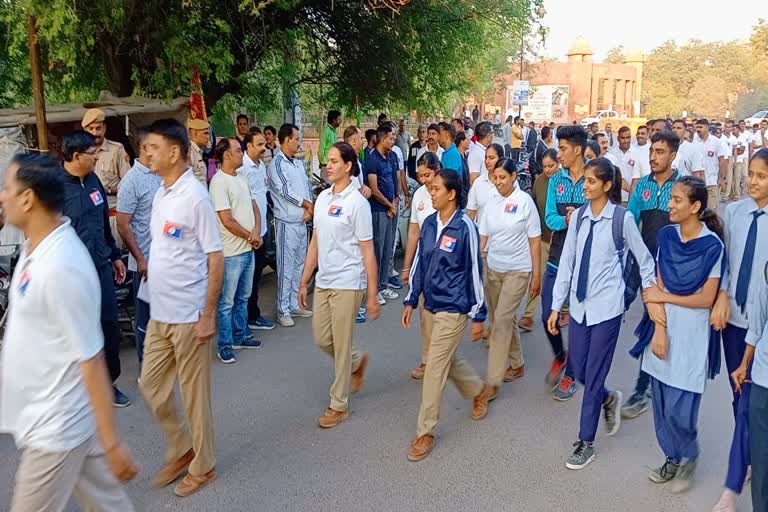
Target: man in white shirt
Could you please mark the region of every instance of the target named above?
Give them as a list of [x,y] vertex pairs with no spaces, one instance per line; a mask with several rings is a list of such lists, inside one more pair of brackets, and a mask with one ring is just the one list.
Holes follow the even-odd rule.
[[695,126],[697,134],[700,140],[703,153],[704,176],[708,192],[708,206],[710,209],[717,210],[719,206],[719,196],[720,186],[724,183],[726,175],[724,153],[723,147],[719,139],[709,133],[709,121],[703,118],[696,121]]
[[[154,478],[153,486],[163,487],[173,483],[188,467],[188,473],[173,489],[177,496],[184,497],[193,494],[216,478],[213,422],[211,406],[210,377],[211,356],[209,344],[216,332],[216,312],[223,279],[224,260],[216,214],[206,188],[197,180],[188,164],[190,142],[185,128],[173,118],[155,121],[149,128],[146,144],[151,169],[164,179],[154,198],[150,228],[152,240],[149,260],[147,285],[151,308],[145,343],[140,386],[148,409],[163,431],[168,442],[166,465]],[[187,419],[188,427],[180,421],[175,407],[174,385],[177,378]]]
[[224,364],[237,362],[232,349],[251,348],[259,348],[262,344],[252,336],[247,327],[247,307],[253,282],[254,260],[252,249],[257,249],[262,245],[260,215],[258,207],[252,197],[248,178],[244,172],[238,174],[243,162],[243,154],[238,140],[223,137],[215,146],[216,157],[220,164],[220,169],[212,178],[209,187],[210,194],[217,216],[224,257],[224,276],[217,314],[218,332],[218,357]]
[[681,141],[675,159],[672,164],[673,170],[677,170],[681,177],[691,175],[704,179],[703,154],[703,150],[698,143],[689,142],[686,138],[688,134],[686,122],[682,119],[678,119],[673,122],[672,130],[678,136]]
[[638,166],[639,176],[635,179],[639,181],[640,178],[650,174],[651,170],[650,165],[650,154],[649,129],[646,125],[642,125],[637,128],[635,137],[636,142],[633,146],[634,153],[637,157],[636,161]]
[[433,123],[428,126],[427,133],[427,144],[418,150],[416,160],[418,161],[424,153],[428,151],[434,153],[440,159],[444,151],[444,149],[438,144],[439,130],[439,126]]
[[733,194],[734,188],[734,182],[739,178],[735,178],[735,148],[737,141],[737,137],[733,134],[734,128],[734,120],[726,120],[721,138],[726,152],[727,165],[726,186],[723,197],[726,199],[734,200],[738,197]]
[[737,199],[741,197],[742,191],[746,189],[747,167],[747,161],[749,145],[749,136],[746,131],[742,131],[741,126],[737,124],[734,128],[734,135],[736,138],[736,142],[734,146],[734,169],[733,184],[731,194]]
[[618,158],[611,152],[609,150],[608,138],[604,132],[599,132],[595,134],[594,139],[598,144],[600,148],[600,154],[599,156],[607,158],[614,166],[618,166],[619,164]]
[[622,176],[622,200],[626,205],[632,188],[633,181],[638,180],[640,178],[637,160],[637,156],[631,146],[632,135],[630,127],[623,126],[619,128],[617,139],[619,144],[610,151],[615,157]]
[[508,115],[506,121],[503,127],[503,134],[505,157],[509,157],[511,152],[511,148],[510,144],[511,140],[511,133],[513,122],[514,117],[512,115]]
[[21,229],[27,238],[10,285],[10,307],[0,362],[2,369],[0,385],[0,431],[10,433],[21,453],[10,510],[15,512],[64,510],[75,488],[83,506],[109,512],[134,511],[133,506],[119,481],[130,481],[138,472],[129,453],[120,440],[112,413],[112,393],[105,363],[100,318],[100,289],[99,278],[89,253],[66,218],[61,213],[65,198],[58,165],[47,156],[19,155],[14,158],[6,171],[0,201],[8,222]]
[[246,152],[243,158],[243,165],[237,172],[244,173],[249,183],[251,196],[259,212],[260,225],[261,245],[253,250],[254,254],[254,273],[250,298],[248,300],[248,328],[252,330],[274,330],[275,324],[262,316],[258,302],[260,281],[263,270],[267,263],[265,249],[268,243],[267,206],[268,178],[263,154],[267,151],[266,139],[264,135],[252,129],[245,137],[246,145]]
[[477,138],[477,142],[470,145],[467,161],[469,170],[470,186],[480,175],[487,174],[487,170],[485,166],[485,154],[487,147],[493,142],[493,128],[491,124],[487,122],[481,122],[476,126],[475,131]]
[[616,134],[612,130],[612,123],[606,123],[604,132],[608,141],[608,148],[611,149],[618,146],[618,142]]

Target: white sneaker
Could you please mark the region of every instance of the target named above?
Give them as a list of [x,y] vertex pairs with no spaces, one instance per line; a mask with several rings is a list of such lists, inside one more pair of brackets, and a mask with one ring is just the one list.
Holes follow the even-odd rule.
[[292,327],[296,324],[295,323],[293,319],[290,315],[278,315],[276,320],[281,326],[286,327]]
[[712,512],[736,512],[736,496],[734,492],[726,488],[721,496],[720,500],[713,506]]
[[382,293],[383,292],[378,292],[377,297],[377,303],[380,305],[384,305],[386,304],[386,300],[383,298]]
[[383,298],[387,300],[393,300],[398,299],[399,295],[393,290],[388,288],[380,292],[380,293]]
[[313,314],[311,310],[306,310],[299,308],[298,308],[291,311],[291,316],[295,316],[301,318],[308,318],[312,317]]

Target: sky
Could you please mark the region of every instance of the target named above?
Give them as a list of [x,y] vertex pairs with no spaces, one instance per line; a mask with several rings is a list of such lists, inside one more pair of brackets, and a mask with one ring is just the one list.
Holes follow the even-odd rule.
[[[632,0],[620,0],[577,2],[570,0],[545,0],[544,5],[546,12],[543,22],[550,29],[545,48],[540,51],[543,56],[565,60],[567,51],[576,37],[583,36],[591,45],[597,61],[601,61],[609,49],[622,44],[625,49],[638,48],[647,53],[667,40],[674,39],[679,45],[693,38],[708,41],[748,40],[753,26],[760,17],[768,19],[768,0],[743,0],[735,3],[740,7],[733,9],[726,8],[728,1],[722,2],[714,12],[708,5],[715,4],[714,0],[643,0],[639,2]],[[640,10],[637,5],[644,5]]]

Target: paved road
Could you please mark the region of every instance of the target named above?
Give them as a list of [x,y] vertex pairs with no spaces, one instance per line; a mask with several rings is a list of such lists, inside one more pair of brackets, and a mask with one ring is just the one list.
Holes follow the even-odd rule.
[[[332,373],[330,361],[312,345],[310,320],[298,320],[296,328],[275,330],[264,335],[262,349],[240,352],[238,363],[228,367],[214,361],[213,388],[219,480],[198,494],[183,500],[173,497],[172,488],[154,490],[149,487],[150,476],[162,466],[163,441],[140,399],[133,406],[117,412],[122,433],[143,468],[138,478],[127,487],[138,511],[352,511],[460,511],[471,510],[600,512],[669,511],[708,512],[721,491],[732,430],[729,392],[724,375],[709,385],[702,402],[699,426],[702,451],[695,488],[682,498],[649,483],[646,476],[649,467],[663,460],[653,432],[651,412],[625,424],[614,438],[604,437],[602,422],[596,443],[597,458],[586,470],[574,472],[563,467],[577,433],[581,393],[564,405],[550,399],[542,379],[550,361],[550,349],[541,329],[523,336],[527,375],[523,380],[505,386],[486,419],[477,423],[470,419],[471,402],[463,401],[450,383],[444,398],[435,451],[422,463],[408,463],[405,453],[413,436],[421,392],[420,384],[407,375],[419,357],[420,341],[416,327],[404,332],[399,325],[400,302],[384,307],[382,318],[357,330],[358,345],[371,354],[366,387],[353,399],[350,419],[335,430],[321,431],[315,421],[327,405]],[[638,365],[626,353],[639,314],[637,306],[629,313],[607,384],[627,392],[632,386]],[[8,509],[16,458],[11,438],[1,436],[0,451],[0,510]],[[136,386],[137,367],[133,350],[126,347],[122,357],[124,368],[120,383],[125,393],[138,398]],[[460,350],[478,371],[485,372],[487,350],[467,339]],[[747,495],[739,500],[740,511],[752,510]],[[265,277],[270,296],[275,275]]]

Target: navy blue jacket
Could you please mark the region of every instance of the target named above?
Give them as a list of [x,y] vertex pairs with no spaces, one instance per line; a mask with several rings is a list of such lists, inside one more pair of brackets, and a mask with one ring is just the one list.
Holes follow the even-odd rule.
[[97,269],[120,258],[120,252],[116,245],[109,223],[109,207],[105,191],[97,175],[93,171],[82,179],[72,175],[62,168],[61,172],[65,193],[65,202],[63,214],[71,219],[71,224],[79,237],[88,250]]
[[463,211],[459,210],[444,229],[437,241],[437,212],[430,215],[424,222],[421,228],[420,238],[410,274],[410,289],[404,303],[416,308],[423,292],[425,308],[432,313],[445,312],[468,314],[475,322],[483,322],[486,317],[486,310],[482,277],[483,270],[479,247],[479,234],[474,223]]

